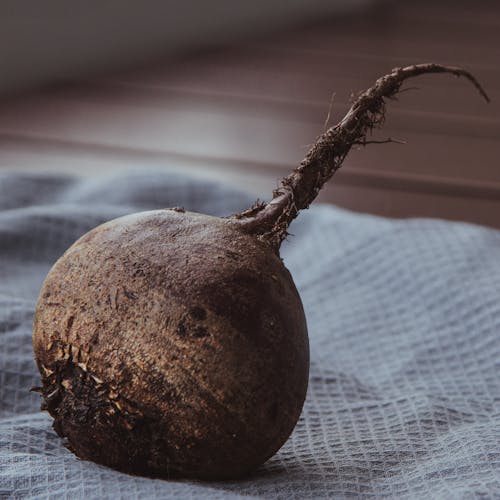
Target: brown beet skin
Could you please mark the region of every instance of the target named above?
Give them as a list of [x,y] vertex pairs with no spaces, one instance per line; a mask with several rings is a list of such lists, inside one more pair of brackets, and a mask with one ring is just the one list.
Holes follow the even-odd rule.
[[301,302],[289,272],[271,246],[244,232],[233,221],[173,209],[146,212],[119,218],[95,228],[76,242],[54,265],[43,285],[36,310],[33,336],[35,356],[42,378],[44,404],[54,419],[54,427],[78,456],[127,472],[167,477],[178,476],[212,479],[236,477],[250,472],[274,454],[290,435],[301,413],[308,383],[309,353],[306,323]]
[[300,165],[281,181],[269,203],[258,203],[226,220],[173,209],[149,212],[117,219],[94,229],[74,244],[57,263],[46,278],[37,306],[34,327],[34,352],[42,377],[44,404],[54,418],[54,427],[77,455],[125,471],[149,475],[193,477],[211,479],[235,477],[251,471],[275,453],[287,439],[299,417],[307,389],[309,354],[306,324],[302,305],[291,277],[279,258],[279,249],[292,220],[315,199],[322,187],[336,172],[353,146],[369,144],[371,131],[384,123],[386,99],[394,99],[407,79],[426,74],[448,73],[469,80],[487,102],[489,97],[474,76],[462,68],[428,63],[393,69],[356,97],[345,117],[318,138]]

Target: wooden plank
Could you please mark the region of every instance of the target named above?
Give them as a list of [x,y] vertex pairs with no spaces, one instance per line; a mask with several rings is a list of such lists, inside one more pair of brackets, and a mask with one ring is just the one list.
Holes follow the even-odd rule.
[[[260,196],[267,197],[280,179],[289,173],[290,166],[278,164],[268,164],[215,157],[200,156],[167,152],[103,146],[92,146],[64,141],[50,141],[39,139],[14,137],[10,138],[2,137],[0,153],[0,168],[26,168],[30,171],[34,166],[52,171],[64,170],[85,175],[90,175],[105,170],[115,170],[140,166],[142,168],[169,168],[188,169],[192,172],[218,176],[221,181],[242,175],[252,180],[251,185],[261,187]],[[389,190],[407,191],[464,198],[475,198],[492,200],[500,203],[500,183],[474,181],[465,179],[386,171],[382,172],[347,164],[334,175],[333,184]]]
[[345,208],[357,211],[392,217],[435,217],[486,225],[493,227],[500,228],[500,222],[498,216],[500,205],[498,200],[453,196],[445,196],[438,194],[415,191],[396,190],[361,186],[348,186],[334,183],[320,196],[319,201],[327,200]]
[[408,24],[418,22],[427,23],[434,20],[443,27],[453,25],[458,28],[476,26],[481,28],[488,27],[500,27],[500,19],[498,15],[500,8],[497,0],[483,0],[479,3],[474,1],[466,0],[442,0],[438,1],[428,0],[422,0],[418,2],[401,2],[393,4],[393,8],[397,9],[398,15],[404,23]]
[[[473,2],[468,2],[461,5],[447,5],[441,1],[438,6],[439,12],[433,11],[433,7],[429,2],[419,3],[419,15],[415,15],[405,2],[380,4],[363,15],[353,15],[327,22],[322,26],[312,26],[297,32],[295,37],[276,36],[265,39],[259,45],[270,45],[288,49],[295,48],[314,50],[335,49],[344,52],[376,54],[387,54],[400,57],[428,56],[432,59],[439,58],[459,58],[458,62],[476,61],[481,54],[481,62],[495,65],[499,59],[500,51],[498,44],[498,21],[500,10],[498,2],[489,2],[489,8],[481,2],[480,8]],[[461,10],[460,21],[448,22],[447,18],[451,12]],[[489,22],[481,22],[475,21],[481,10],[484,15],[489,11]]]
[[[128,105],[124,106],[101,102],[62,101],[50,99],[31,98],[11,106],[4,105],[0,116],[0,133],[5,137],[15,136],[67,141],[86,144],[88,148],[105,146],[157,151],[267,163],[294,165],[300,161],[315,138],[323,129],[323,125],[268,117],[209,112],[200,109],[185,111]],[[497,138],[469,137],[466,146],[461,135],[438,135],[433,131],[425,131],[425,122],[421,131],[403,130],[400,124],[392,125],[393,118],[389,117],[385,129],[378,137],[393,136],[406,139],[407,145],[394,145],[372,146],[366,151],[355,151],[349,156],[347,164],[365,168],[430,174],[439,172],[441,176],[459,176],[476,180],[495,181],[499,178],[497,163],[499,144]]]
[[[53,96],[42,96],[41,99],[64,100],[82,102],[101,102],[107,105],[153,107],[157,109],[194,111],[222,113],[230,115],[268,117],[310,123],[317,127],[323,124],[330,106],[329,100],[301,100],[281,95],[271,96],[264,96],[245,94],[240,95],[212,90],[207,91],[150,87],[124,83],[108,83],[99,85],[69,86],[61,89]],[[403,93],[397,103],[390,102],[389,113],[393,127],[403,132],[407,130],[433,132],[437,134],[495,138],[500,137],[500,109],[496,101],[492,105],[486,104],[473,89],[462,81],[456,88],[442,89],[442,98],[435,92],[427,92],[427,87],[431,90],[434,82],[431,77],[422,77],[418,82],[423,88],[419,95],[415,95],[415,91]],[[330,124],[340,119],[347,110],[350,104],[347,100],[335,97],[332,103]],[[468,110],[463,103],[475,103]],[[470,112],[473,106],[477,114]]]
[[[214,106],[240,108],[244,112],[249,108],[259,112],[296,113],[310,119],[325,115],[333,92],[336,93],[334,110],[338,112],[346,107],[351,93],[355,93],[371,85],[376,78],[393,67],[396,62],[379,60],[367,62],[366,58],[345,57],[334,53],[328,56],[335,73],[325,70],[324,57],[310,59],[302,52],[299,58],[273,53],[274,65],[265,64],[260,60],[244,63],[227,58],[223,62],[211,64],[207,67],[180,71],[174,77],[164,74],[117,75],[112,78],[98,80],[84,86],[62,89],[62,95],[79,98],[94,91],[96,98],[99,92],[134,100],[140,97],[144,100],[163,102],[177,102],[179,106],[206,105],[211,102]],[[466,81],[454,79],[444,75],[424,76],[412,81],[405,87],[417,87],[419,91],[406,92],[400,99],[398,109],[425,112],[435,111],[498,120],[500,113],[500,67],[489,70],[478,71],[477,75],[486,87],[493,101],[487,107]],[[409,59],[398,64],[416,62]],[[305,67],[310,67],[309,71],[302,71]]]

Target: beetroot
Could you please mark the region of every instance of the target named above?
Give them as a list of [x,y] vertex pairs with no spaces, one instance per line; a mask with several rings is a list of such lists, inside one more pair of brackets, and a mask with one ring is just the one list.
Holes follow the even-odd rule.
[[367,143],[367,133],[384,121],[385,99],[396,95],[405,79],[421,74],[442,72],[467,77],[487,100],[487,96],[472,75],[459,68],[427,64],[395,69],[357,97],[344,119],[320,136],[299,167],[283,180],[268,204],[258,203],[241,213],[223,219],[174,209],[160,210],[125,216],[97,227],[75,242],[55,264],[43,284],[36,310],[33,339],[35,357],[41,374],[43,405],[54,418],[54,428],[79,457],[132,473],[168,477],[178,476],[211,479],[238,477],[251,471],[271,457],[289,437],[300,415],[307,389],[309,362],[307,329],[303,308],[292,278],[279,257],[279,249],[291,221],[314,200],[322,186],[340,166],[353,145]]

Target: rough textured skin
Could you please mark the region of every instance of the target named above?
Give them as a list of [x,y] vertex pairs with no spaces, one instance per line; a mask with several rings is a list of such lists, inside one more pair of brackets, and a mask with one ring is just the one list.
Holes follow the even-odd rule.
[[44,405],[54,418],[54,428],[78,456],[128,472],[166,477],[179,476],[210,479],[234,477],[248,473],[273,455],[287,439],[299,417],[307,390],[309,353],[306,324],[302,305],[290,274],[270,246],[243,232],[232,221],[173,209],[141,213],[117,219],[95,228],[75,243],[54,266],[43,285],[36,310],[33,339],[35,356],[42,378]]

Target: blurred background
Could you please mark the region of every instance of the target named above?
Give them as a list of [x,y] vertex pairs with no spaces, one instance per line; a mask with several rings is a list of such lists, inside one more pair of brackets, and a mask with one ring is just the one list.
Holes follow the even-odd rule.
[[73,173],[88,176],[108,170],[154,168],[169,169],[220,180],[267,198],[279,179],[299,163],[316,137],[345,114],[352,94],[369,87],[377,77],[400,65],[429,61],[464,66],[478,76],[493,100],[487,106],[468,83],[443,74],[412,81],[398,101],[390,104],[385,128],[375,134],[374,139],[395,138],[407,143],[374,145],[355,150],[321,195],[321,200],[354,210],[399,217],[428,216],[462,220],[500,227],[500,2],[463,0],[403,1],[375,0],[258,0],[243,3],[226,0],[141,1],[93,0],[82,2],[47,0],[40,2],[3,0],[0,5],[0,170]]

